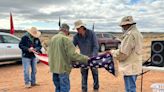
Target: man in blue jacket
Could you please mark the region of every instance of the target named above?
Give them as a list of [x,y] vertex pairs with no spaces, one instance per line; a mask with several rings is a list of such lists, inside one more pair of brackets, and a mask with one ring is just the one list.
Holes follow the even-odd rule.
[[[74,45],[79,47],[80,51],[81,54],[86,55],[90,57],[96,56],[98,53],[98,47],[99,49],[98,42],[96,36],[94,32],[86,28],[84,23],[80,20],[79,20],[74,23],[75,27],[75,29],[79,32],[74,36],[73,41]],[[82,90],[83,92],[87,92],[88,88],[87,87],[88,71],[88,68],[81,68],[82,80]],[[98,70],[97,68],[91,68],[93,78],[94,82],[94,86],[93,87],[94,91],[97,91],[99,88]]]
[[[37,60],[33,52],[34,49],[36,52],[40,52],[41,54],[41,47],[42,49],[41,43],[39,39],[39,37],[41,34],[40,30],[39,32],[35,27],[30,28],[32,29],[27,30],[27,31],[23,37],[22,36],[21,40],[19,44],[19,47],[22,51],[22,62],[24,70],[24,76],[25,86],[26,88],[30,88],[31,86],[35,86],[36,84],[36,68]],[[31,65],[31,74],[29,74],[29,69]]]

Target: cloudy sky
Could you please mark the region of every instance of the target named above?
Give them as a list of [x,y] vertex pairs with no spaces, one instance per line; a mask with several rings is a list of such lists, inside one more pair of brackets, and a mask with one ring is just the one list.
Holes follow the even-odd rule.
[[75,21],[80,19],[86,24],[87,28],[93,29],[92,28],[93,23],[95,23],[95,29],[96,31],[121,32],[121,28],[118,25],[122,17],[125,16],[129,15],[133,16],[135,21],[137,22],[137,26],[140,31],[145,32],[164,32],[164,0],[0,0],[0,29],[8,29],[10,28],[10,24],[9,19],[10,12],[12,12],[14,23],[15,29],[26,29],[32,27],[30,26],[35,26],[39,29],[56,29],[60,28],[58,26],[59,17],[60,15],[61,19],[62,24],[63,22],[68,23],[71,27],[71,31],[74,26],[75,25],[73,25]]

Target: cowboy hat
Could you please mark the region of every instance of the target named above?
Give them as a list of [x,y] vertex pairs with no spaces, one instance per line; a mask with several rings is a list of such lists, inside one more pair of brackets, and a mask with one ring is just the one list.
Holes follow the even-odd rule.
[[76,29],[82,27],[80,26],[85,26],[85,25],[81,20],[77,20],[79,21],[74,22],[75,27],[73,28]]
[[41,32],[36,29],[38,28],[34,27],[31,27],[31,29],[25,30],[33,36],[33,37],[38,38],[41,34]]
[[123,17],[119,26],[121,26],[131,24],[135,24],[137,23],[133,21],[133,17],[131,16],[127,16]]

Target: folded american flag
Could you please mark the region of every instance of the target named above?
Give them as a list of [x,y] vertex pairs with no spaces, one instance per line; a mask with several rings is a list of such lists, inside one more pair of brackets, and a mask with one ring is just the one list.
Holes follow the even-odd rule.
[[[73,61],[71,65],[73,68],[91,68],[89,67],[94,68],[105,68],[106,70],[114,75],[115,75],[115,69],[112,55],[109,53],[103,53],[105,54],[101,54],[97,56],[93,57],[92,56],[86,65],[86,63],[76,62],[78,61]],[[35,54],[36,57],[43,63],[47,65],[48,65],[48,55],[46,54]]]

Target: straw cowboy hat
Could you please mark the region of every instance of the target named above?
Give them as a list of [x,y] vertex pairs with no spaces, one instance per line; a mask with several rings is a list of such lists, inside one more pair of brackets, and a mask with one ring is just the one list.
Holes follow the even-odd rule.
[[121,21],[120,26],[131,24],[135,24],[137,23],[133,21],[133,17],[131,16],[127,16],[123,17]]
[[74,22],[75,27],[73,28],[76,29],[82,27],[80,26],[85,26],[85,25],[81,20],[77,20],[79,21]]
[[27,32],[31,34],[33,37],[38,38],[41,34],[41,32],[36,29],[38,28],[34,27],[31,27],[31,29],[28,29]]

